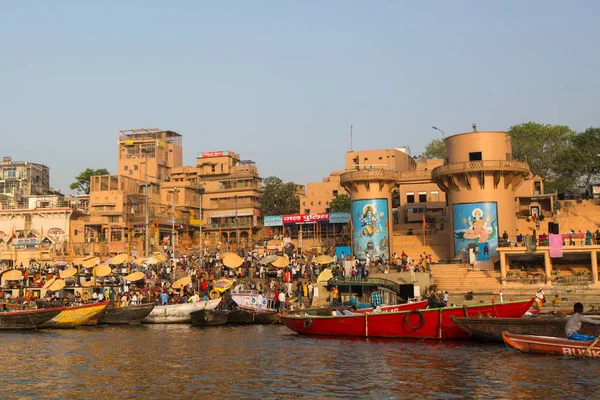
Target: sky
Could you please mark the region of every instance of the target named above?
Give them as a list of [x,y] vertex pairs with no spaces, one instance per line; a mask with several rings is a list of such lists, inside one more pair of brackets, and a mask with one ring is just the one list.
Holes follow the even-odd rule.
[[56,1],[0,0],[0,156],[11,156],[13,160],[39,162],[51,168],[51,186],[67,195],[73,178],[86,168],[117,170],[117,142],[120,129],[155,128],[174,130],[183,135],[184,165],[194,165],[198,152],[229,150],[255,162],[262,177],[274,176],[301,184],[315,182],[344,167],[346,151],[350,150],[350,128],[352,124],[354,151],[409,146],[414,156],[422,153],[426,144],[442,135],[431,126],[442,128],[446,135],[470,131],[473,122],[479,130],[507,130],[510,126],[528,121],[567,125],[578,131],[597,125],[600,106],[599,1],[398,1],[274,1]]

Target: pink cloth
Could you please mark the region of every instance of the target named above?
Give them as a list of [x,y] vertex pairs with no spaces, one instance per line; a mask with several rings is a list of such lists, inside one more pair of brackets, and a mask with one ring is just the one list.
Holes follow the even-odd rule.
[[549,237],[549,247],[550,257],[555,258],[561,258],[563,255],[563,239],[562,235],[558,234],[550,234]]

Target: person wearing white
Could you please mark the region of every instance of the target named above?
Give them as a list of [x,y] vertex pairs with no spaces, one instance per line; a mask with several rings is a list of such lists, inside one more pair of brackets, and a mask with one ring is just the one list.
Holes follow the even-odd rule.
[[257,298],[257,311],[260,312],[262,307],[264,298],[263,299],[262,292],[261,290]]
[[278,294],[279,306],[279,311],[282,312],[285,310],[285,301],[286,297],[284,291],[280,291],[279,296]]

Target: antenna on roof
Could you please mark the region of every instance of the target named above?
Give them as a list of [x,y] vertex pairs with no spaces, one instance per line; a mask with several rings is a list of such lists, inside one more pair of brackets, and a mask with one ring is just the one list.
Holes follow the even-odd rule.
[[353,127],[354,126],[350,125],[350,151],[353,151],[353,141],[352,143],[353,137]]

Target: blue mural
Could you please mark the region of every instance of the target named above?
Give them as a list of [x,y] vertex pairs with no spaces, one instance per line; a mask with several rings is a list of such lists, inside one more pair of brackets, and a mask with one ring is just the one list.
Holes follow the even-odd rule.
[[388,231],[388,203],[387,199],[353,200],[351,209],[353,244],[353,253],[356,258],[362,261],[367,260],[367,253],[371,259],[378,257],[387,258],[389,238]]
[[456,257],[462,249],[468,250],[469,243],[475,243],[477,250],[477,261],[490,260],[490,254],[498,247],[497,202],[482,202],[480,203],[472,203],[454,204],[452,209],[453,221],[454,250]]

